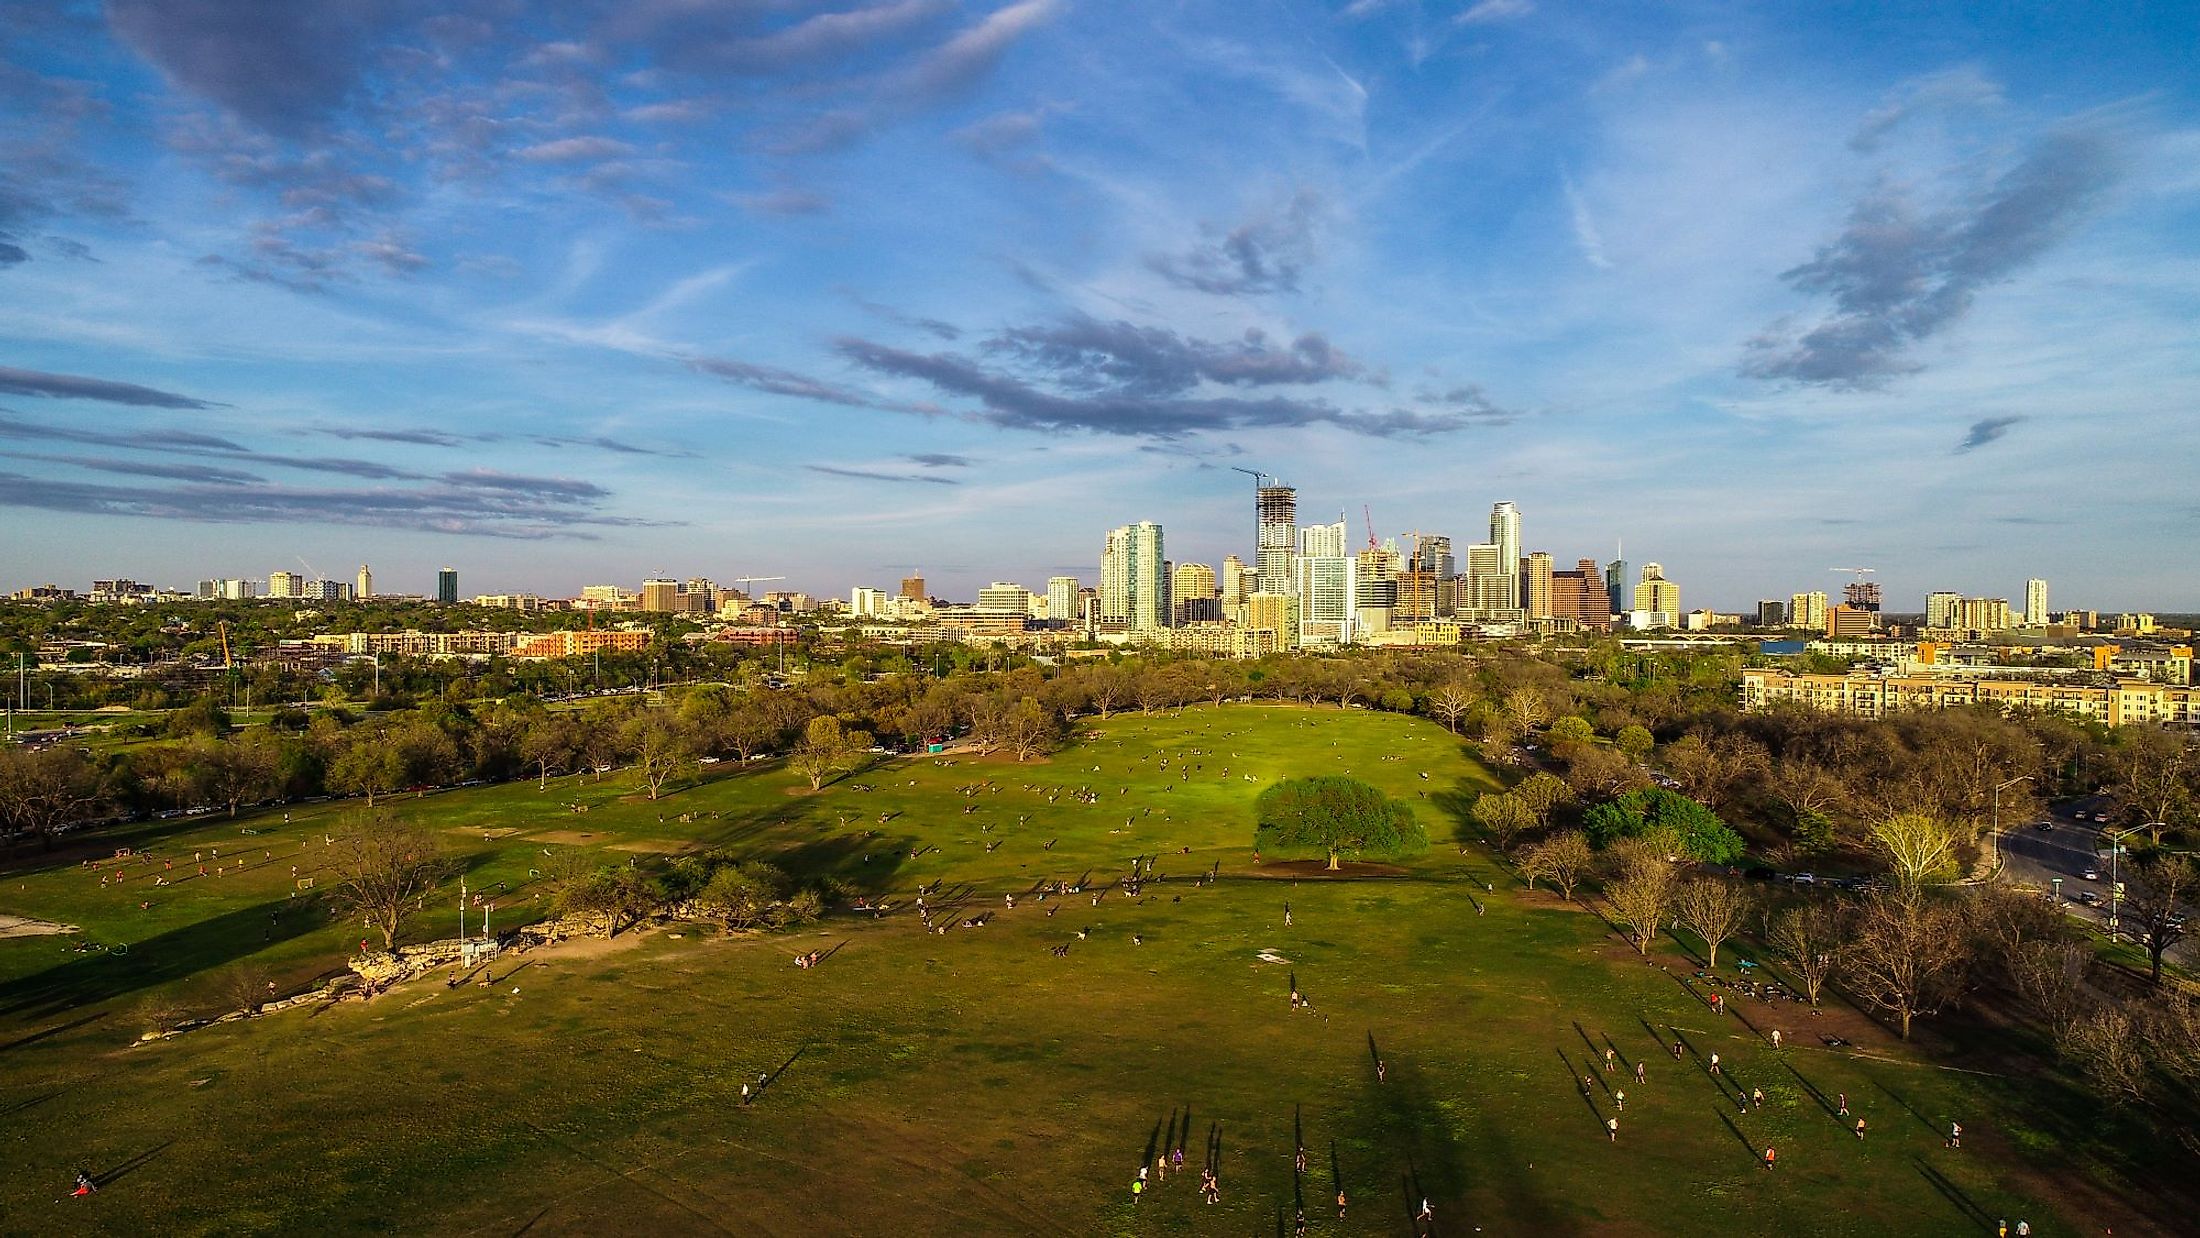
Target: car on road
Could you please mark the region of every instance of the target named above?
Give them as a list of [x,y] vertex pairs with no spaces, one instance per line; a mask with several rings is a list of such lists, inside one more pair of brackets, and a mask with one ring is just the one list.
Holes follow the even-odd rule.
[[1793,878],[1794,883],[1800,885],[1810,885],[1817,883],[1817,876],[1811,872],[1797,873]]
[[2093,891],[2088,890],[2076,892],[2072,897],[2076,901],[2089,906],[2097,906],[2102,901],[2100,895]]
[[2093,868],[2087,868],[2081,874],[2082,878],[2087,881],[2097,881],[2101,878],[2098,870]]
[[2042,820],[2034,823],[2034,829],[2044,832],[2051,831],[2055,828],[2055,823],[2051,820]]

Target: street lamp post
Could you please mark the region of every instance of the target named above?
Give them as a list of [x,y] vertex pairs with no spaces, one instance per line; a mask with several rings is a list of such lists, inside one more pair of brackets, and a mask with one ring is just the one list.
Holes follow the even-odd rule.
[[2123,840],[2131,835],[2144,829],[2143,825],[2105,832],[2111,843],[2111,891],[2109,907],[2108,925],[2112,938],[2118,929],[2120,918],[2120,905],[2123,900],[2123,888],[2119,875],[2119,863]]
[[2000,866],[1999,847],[1999,835],[2000,831],[1998,803],[2001,790],[2032,779],[2032,775],[2021,775],[1994,786],[1991,794],[1992,806],[1992,849],[1993,865],[1997,872]]

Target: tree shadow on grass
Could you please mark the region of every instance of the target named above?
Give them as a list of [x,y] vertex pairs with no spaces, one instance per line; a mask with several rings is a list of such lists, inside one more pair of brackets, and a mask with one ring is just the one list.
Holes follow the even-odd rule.
[[12,1041],[0,1045],[0,1053],[11,1051],[86,1025],[107,1017],[109,1012],[100,1011],[20,1037]]
[[146,1164],[170,1147],[176,1140],[170,1139],[130,1158],[114,1167],[93,1175],[92,1180],[97,1187],[105,1188]]
[[1982,1230],[1993,1230],[1994,1218],[1964,1191],[1938,1170],[1919,1158],[1913,1157],[1913,1163],[1922,1177],[1972,1223]]
[[1762,1163],[1762,1151],[1736,1124],[1731,1117],[1722,1110],[1718,1114],[1721,1122],[1745,1149],[1753,1163]]
[[[320,929],[328,923],[324,916],[300,914],[315,904],[276,900],[241,908],[162,933],[133,945],[128,951],[91,954],[0,985],[0,1014],[37,1018],[112,999],[215,969]],[[276,916],[286,909],[294,914]]]
[[1873,1085],[1895,1102],[1906,1112],[1930,1133],[1937,1136],[1942,1134],[1941,1128],[1916,1109],[1902,1096],[1875,1076],[1872,1080]]

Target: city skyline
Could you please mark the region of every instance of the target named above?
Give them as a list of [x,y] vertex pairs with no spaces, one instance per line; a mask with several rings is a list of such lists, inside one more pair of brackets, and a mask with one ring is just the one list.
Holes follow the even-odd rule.
[[1939,589],[2024,603],[2027,579],[2052,580],[2055,607],[2200,612],[2200,576],[2172,570],[2200,523],[2190,411],[2200,390],[2200,106],[2191,63],[2200,13],[1883,15],[1709,4],[1595,19],[1523,0],[1361,0],[1242,13],[1031,0],[705,9],[655,0],[496,17],[493,5],[305,6],[279,17],[243,0],[115,0],[102,10],[29,2],[0,12],[0,94],[14,119],[0,189],[0,575],[9,588],[126,575],[170,585],[319,564],[340,580],[370,562],[383,592],[432,594],[446,564],[472,593],[570,593],[602,580],[764,574],[830,597],[921,569],[943,596],[1096,571],[1106,529],[1152,520],[1178,562],[1258,561],[1243,467],[1296,486],[1302,526],[1345,518],[1350,542],[1426,531],[1476,543],[1496,501],[1523,513],[1518,553],[1662,563],[1692,604],[1731,610],[1845,583],[1836,565],[1869,565],[1900,612]]

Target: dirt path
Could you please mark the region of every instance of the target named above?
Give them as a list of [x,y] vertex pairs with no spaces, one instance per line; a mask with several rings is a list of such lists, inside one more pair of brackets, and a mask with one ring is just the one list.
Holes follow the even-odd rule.
[[75,926],[0,913],[0,939],[32,936],[74,934],[81,931]]

